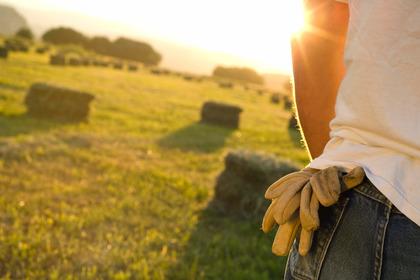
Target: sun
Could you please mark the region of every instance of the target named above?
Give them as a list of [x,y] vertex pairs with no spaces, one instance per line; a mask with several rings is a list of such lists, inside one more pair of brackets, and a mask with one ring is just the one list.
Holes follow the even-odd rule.
[[303,11],[302,2],[300,1],[293,1],[287,0],[286,2],[286,6],[285,6],[288,12],[286,16],[287,17],[286,21],[288,22],[290,35],[296,34],[305,28],[305,19]]

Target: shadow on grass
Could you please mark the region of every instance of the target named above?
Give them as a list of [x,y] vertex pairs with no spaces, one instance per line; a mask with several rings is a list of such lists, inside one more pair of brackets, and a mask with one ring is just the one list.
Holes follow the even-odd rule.
[[18,114],[8,115],[0,114],[0,137],[9,137],[16,136],[20,134],[30,134],[34,132],[41,131],[48,131],[56,127],[61,125],[61,123],[47,119],[41,118],[36,118],[29,116],[26,114]]
[[182,252],[182,255],[178,257],[178,262],[167,270],[168,279],[256,279],[260,280],[279,279],[283,279],[286,262],[286,257],[277,257],[270,251],[275,234],[275,230],[265,235],[261,229],[261,221],[248,221],[224,216],[209,208],[202,211],[195,229],[189,237],[188,242]]
[[167,136],[163,138],[158,141],[159,145],[168,148],[178,148],[184,151],[193,150],[198,150],[202,152],[208,153],[216,151],[224,146],[226,139],[237,129],[232,127],[224,127],[197,122],[180,129]]

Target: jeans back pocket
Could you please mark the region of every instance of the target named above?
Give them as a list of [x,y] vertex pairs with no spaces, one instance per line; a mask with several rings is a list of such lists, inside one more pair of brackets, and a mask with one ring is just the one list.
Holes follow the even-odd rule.
[[[315,232],[311,249],[305,256],[301,256],[298,252],[299,236],[293,245],[289,255],[286,274],[286,279],[292,279],[313,280],[318,279],[323,261],[332,238],[338,226],[348,201],[348,197],[342,196],[338,203],[330,207],[321,207],[319,211],[320,223],[320,228]],[[290,278],[291,275],[295,278]]]

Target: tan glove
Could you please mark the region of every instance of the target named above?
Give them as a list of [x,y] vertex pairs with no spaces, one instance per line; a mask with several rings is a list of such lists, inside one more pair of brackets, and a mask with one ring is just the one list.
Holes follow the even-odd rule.
[[266,193],[265,197],[273,201],[267,210],[263,219],[262,228],[264,232],[269,232],[278,222],[279,226],[273,245],[272,250],[276,255],[285,255],[289,252],[291,247],[300,227],[299,211],[298,209],[300,204],[302,188],[307,184],[314,173],[319,171],[311,168],[307,168],[301,171],[292,173],[278,180],[269,187]]
[[301,171],[292,173],[284,177],[277,181],[268,188],[265,197],[273,200],[267,211],[263,220],[263,231],[268,233],[278,222],[279,226],[273,245],[272,251],[277,255],[285,255],[289,252],[295,238],[298,233],[300,227],[302,227],[300,235],[299,253],[304,256],[309,250],[312,244],[313,234],[319,227],[319,219],[318,212],[320,203],[325,206],[330,206],[337,202],[340,193],[360,184],[364,176],[363,168],[357,167],[344,177],[338,167],[331,167],[320,171],[312,168],[307,168]]
[[359,166],[353,169],[347,174],[343,176],[341,171],[337,167],[333,166],[322,170],[310,178],[310,183],[313,190],[316,194],[321,204],[327,207],[335,204],[338,200],[340,193],[350,189],[360,184],[363,180],[364,176],[364,172],[363,168]]
[[299,253],[302,255],[306,255],[311,248],[313,235],[314,231],[319,228],[319,219],[318,212],[320,202],[323,206],[327,207],[337,203],[340,193],[350,189],[360,184],[364,178],[364,171],[362,167],[357,167],[353,169],[347,174],[343,176],[339,168],[334,166],[319,171],[311,177],[310,181],[302,191],[301,198],[300,213],[300,217],[302,229],[299,246]]

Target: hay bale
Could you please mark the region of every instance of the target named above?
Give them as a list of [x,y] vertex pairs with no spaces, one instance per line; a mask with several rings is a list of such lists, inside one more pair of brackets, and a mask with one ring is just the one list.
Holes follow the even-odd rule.
[[69,60],[69,65],[74,66],[80,66],[82,63],[80,59],[73,57],[72,56]]
[[116,69],[122,69],[123,67],[123,63],[121,62],[114,62],[113,64],[113,68]]
[[50,58],[50,65],[57,65],[62,66],[66,65],[66,60],[65,55],[61,54],[56,54],[58,55],[51,55]]
[[37,47],[36,49],[36,53],[40,54],[44,54],[46,51],[47,50],[43,47]]
[[238,128],[239,126],[239,115],[243,110],[239,107],[231,105],[224,103],[219,103],[210,101],[203,104],[201,112],[201,121],[207,123]]
[[29,52],[29,47],[25,45],[21,45],[23,46],[20,46],[19,51],[24,52]]
[[280,102],[280,94],[278,93],[273,93],[271,96],[271,102],[277,104],[281,103]]
[[219,87],[221,88],[225,88],[229,89],[233,88],[233,83],[228,82],[222,83],[224,82],[220,83],[219,82]]
[[91,59],[87,57],[83,57],[82,59],[81,57],[80,63],[81,61],[81,65],[86,66],[90,66],[92,64]]
[[5,46],[9,51],[13,51],[17,52],[21,51],[24,52],[28,52],[28,47],[25,43],[20,40],[14,39],[8,39],[4,41]]
[[299,129],[299,125],[296,117],[295,114],[292,114],[292,115],[289,121],[289,125],[288,128],[291,129]]
[[291,110],[293,106],[293,102],[289,96],[284,96],[283,100],[284,108],[284,109],[289,110]]
[[89,103],[94,99],[93,95],[83,92],[47,85],[47,84],[38,83],[32,85],[28,91],[25,100],[25,105],[27,106],[29,115],[37,117],[44,117],[58,120],[79,121],[86,120],[89,112]]
[[2,58],[6,59],[8,56],[8,52],[7,48],[3,47],[0,47],[0,58]]
[[160,75],[161,73],[162,72],[158,69],[152,69],[151,68],[150,73],[156,75]]
[[132,64],[128,66],[128,70],[131,71],[135,72],[136,71],[138,70],[138,66],[133,64]]
[[274,155],[265,153],[240,150],[228,152],[224,160],[225,166],[224,171],[218,176],[215,188],[215,193],[214,198],[209,206],[214,209],[228,215],[251,219],[261,219],[270,202],[263,197],[268,187],[274,182],[283,176],[292,172],[299,170],[299,166],[287,160],[283,160],[275,157]]
[[109,66],[109,62],[103,60],[97,59],[96,59],[93,61],[93,65],[96,66],[103,67],[107,67]]

